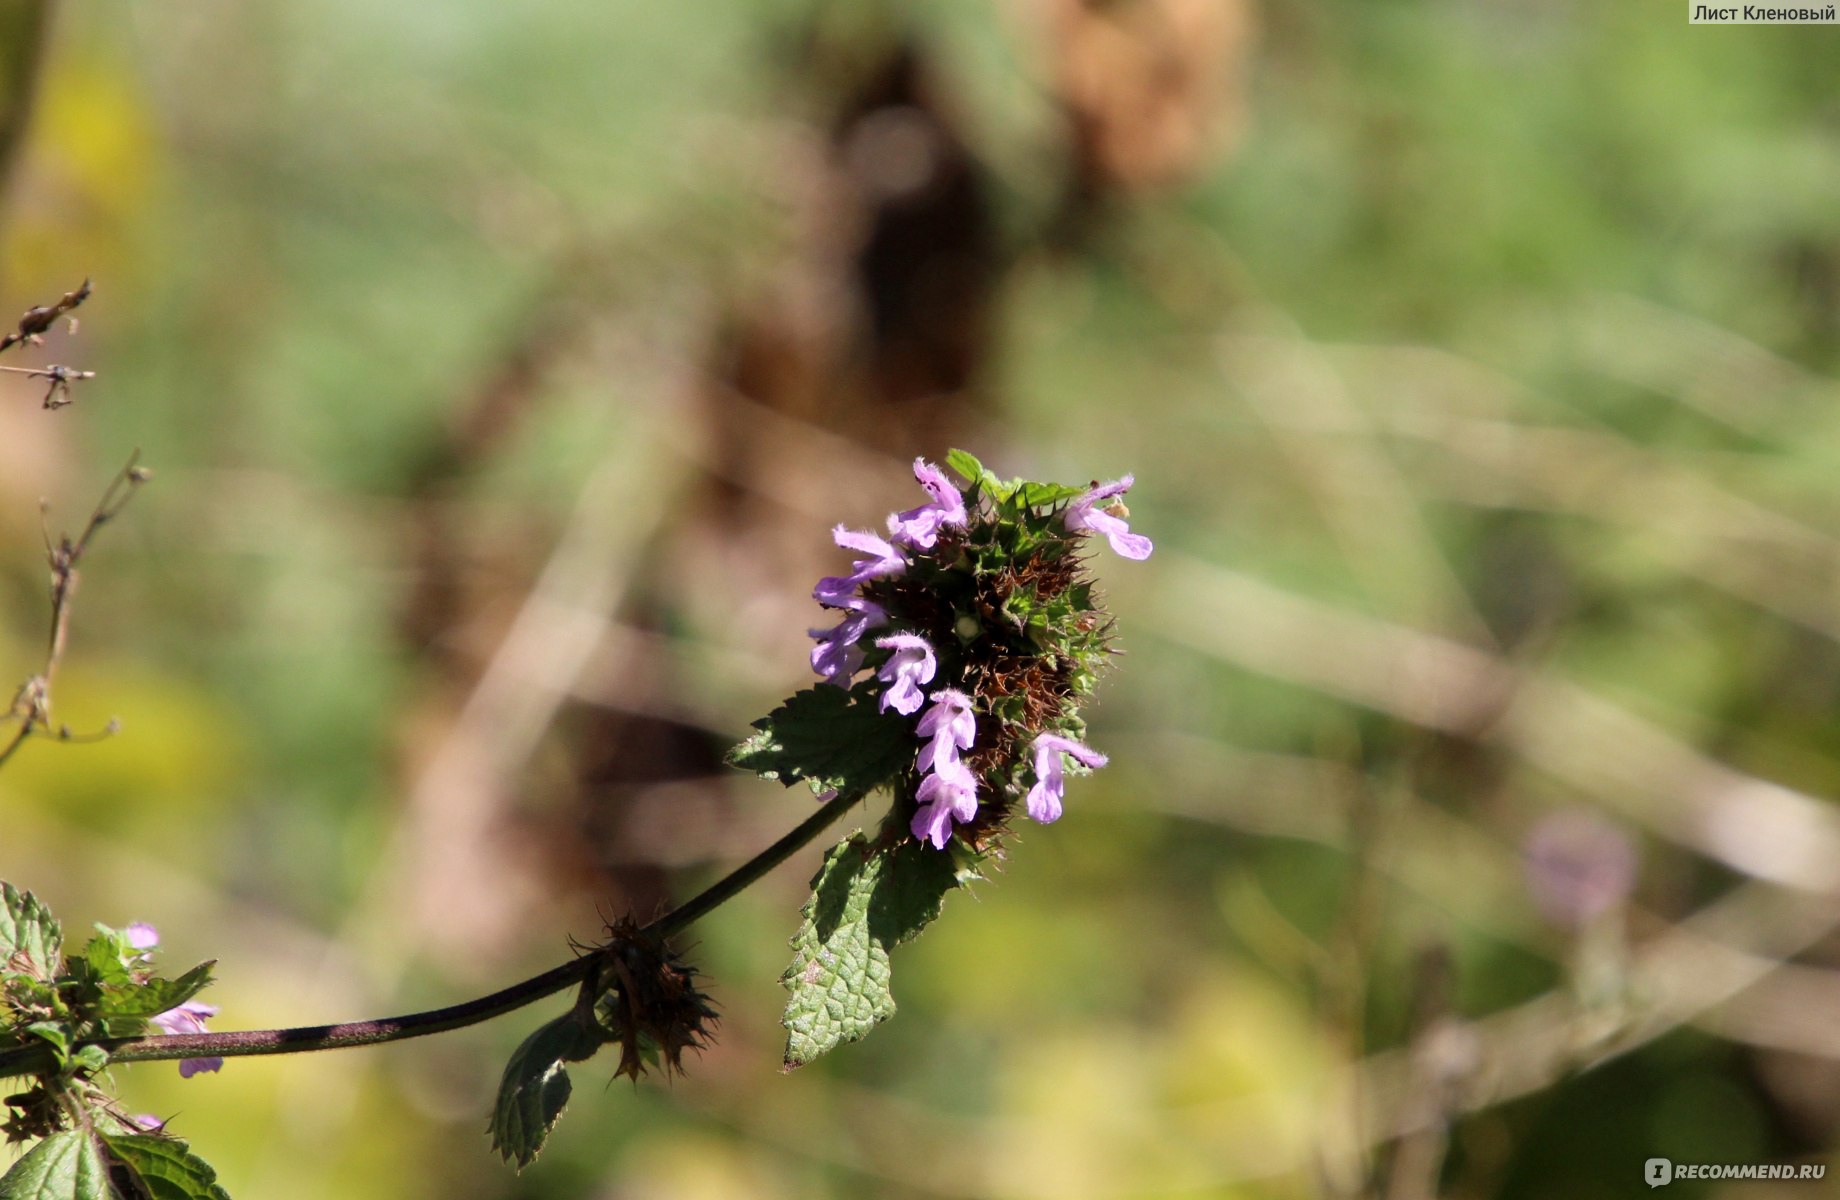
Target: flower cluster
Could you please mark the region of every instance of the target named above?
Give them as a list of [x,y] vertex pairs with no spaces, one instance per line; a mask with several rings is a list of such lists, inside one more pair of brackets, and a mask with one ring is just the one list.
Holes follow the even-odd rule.
[[841,614],[836,626],[812,630],[811,666],[824,682],[856,695],[858,673],[874,668],[860,694],[883,712],[911,718],[919,746],[902,797],[914,807],[908,827],[916,838],[943,850],[957,835],[980,848],[1020,797],[1029,816],[1044,824],[1061,816],[1068,758],[1086,770],[1106,765],[1106,757],[1081,743],[1078,704],[1091,690],[1109,652],[1110,619],[1097,605],[1079,553],[1090,535],[1099,534],[1122,557],[1142,561],[1153,552],[1150,539],[1130,531],[1120,498],[1134,483],[1131,476],[1082,488],[997,479],[970,456],[954,451],[947,461],[968,481],[962,489],[924,459],[914,460],[914,474],[929,502],[888,516],[886,536],[839,526],[832,532],[836,546],[859,554],[847,575],[825,577],[812,590],[818,603]]

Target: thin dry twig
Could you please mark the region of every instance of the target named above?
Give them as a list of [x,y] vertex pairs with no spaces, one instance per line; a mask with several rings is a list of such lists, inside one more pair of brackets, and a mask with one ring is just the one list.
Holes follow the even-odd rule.
[[51,364],[41,368],[23,368],[0,365],[0,372],[18,374],[26,377],[47,380],[48,386],[42,405],[45,409],[53,410],[64,407],[72,402],[70,389],[72,383],[94,378],[96,372],[74,368],[58,364]]
[[88,299],[92,291],[92,281],[88,277],[78,287],[50,305],[31,308],[24,313],[14,331],[0,336],[0,354],[21,343],[42,344],[42,337],[60,317],[67,316]]
[[[87,277],[81,284],[50,305],[32,307],[23,314],[15,329],[0,336],[0,355],[21,344],[43,345],[43,335],[61,318],[67,318],[71,332],[76,332],[77,318],[71,314],[92,294],[92,281]],[[43,401],[44,409],[58,409],[71,403],[71,383],[94,378],[95,372],[57,364],[50,364],[41,368],[0,367],[0,371],[46,380],[48,386]]]
[[45,540],[47,561],[51,575],[51,620],[43,669],[23,683],[1,720],[18,722],[17,727],[0,752],[0,767],[4,766],[31,735],[40,734],[65,742],[98,740],[115,732],[118,724],[113,718],[102,731],[87,735],[77,734],[66,725],[52,724],[52,683],[67,644],[71,609],[80,576],[78,570],[97,533],[124,509],[140,486],[151,478],[151,471],[139,465],[138,448],[111,482],[78,536],[63,535],[54,543],[47,533]]

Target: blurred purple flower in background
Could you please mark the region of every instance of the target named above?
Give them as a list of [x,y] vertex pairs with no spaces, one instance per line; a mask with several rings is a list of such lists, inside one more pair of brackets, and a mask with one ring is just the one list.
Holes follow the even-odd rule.
[[1575,810],[1550,815],[1538,821],[1523,842],[1523,864],[1531,897],[1544,918],[1558,927],[1577,929],[1621,904],[1632,893],[1637,877],[1637,852],[1634,843],[1621,829],[1590,812]]

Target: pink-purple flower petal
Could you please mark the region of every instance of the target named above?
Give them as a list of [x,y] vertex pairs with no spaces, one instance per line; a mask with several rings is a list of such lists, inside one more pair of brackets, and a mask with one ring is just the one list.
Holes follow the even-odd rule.
[[1070,738],[1050,733],[1044,733],[1037,736],[1032,746],[1034,771],[1037,781],[1031,788],[1025,800],[1026,809],[1030,817],[1040,823],[1050,823],[1062,816],[1065,781],[1063,753],[1091,769],[1102,767],[1109,761],[1106,755]]
[[930,844],[936,849],[944,849],[951,837],[953,826],[953,814],[950,806],[942,802],[920,805],[910,823],[911,832],[919,840]]
[[827,607],[852,608],[852,600],[859,600],[855,593],[860,584],[872,579],[898,576],[905,571],[907,564],[899,550],[881,537],[866,531],[853,531],[839,524],[833,530],[833,539],[839,547],[857,551],[868,556],[852,562],[852,572],[847,576],[830,576],[820,579],[813,591],[814,599]]
[[880,606],[859,597],[851,597],[846,613],[837,626],[830,629],[812,629],[807,632],[818,642],[811,651],[810,660],[813,670],[828,682],[847,688],[864,659],[864,653],[856,644],[868,630],[886,622],[886,613]]
[[1090,531],[1104,535],[1114,551],[1123,557],[1137,561],[1147,559],[1153,551],[1153,541],[1141,535],[1130,533],[1128,524],[1123,518],[1099,508],[1100,502],[1125,493],[1135,480],[1128,474],[1118,480],[1096,485],[1070,503],[1063,517],[1064,527],[1071,531]]
[[[194,1034],[208,1032],[204,1022],[206,1018],[215,1016],[219,1011],[217,1007],[194,999],[150,1018],[150,1023],[167,1034]],[[183,1079],[198,1073],[219,1071],[223,1065],[222,1057],[207,1057],[182,1059],[178,1068]]]
[[932,704],[916,725],[916,731],[921,737],[938,736],[956,744],[958,748],[969,749],[974,741],[976,724],[970,698],[959,690],[947,688],[933,693]]
[[936,544],[940,528],[945,527],[963,527],[967,522],[967,514],[961,493],[939,469],[918,457],[913,466],[915,477],[932,498],[932,502],[889,516],[888,525],[891,541],[921,549],[930,549]]
[[934,679],[937,663],[931,644],[918,634],[896,633],[876,640],[876,646],[894,651],[877,672],[877,678],[890,685],[882,693],[879,708],[884,712],[891,708],[904,715],[913,715],[927,699],[920,686]]
[[931,844],[937,849],[943,849],[949,839],[954,823],[962,823],[975,817],[977,809],[977,782],[970,770],[961,762],[953,761],[949,766],[927,775],[921,782],[916,792],[916,798],[921,804],[909,826],[916,837]]

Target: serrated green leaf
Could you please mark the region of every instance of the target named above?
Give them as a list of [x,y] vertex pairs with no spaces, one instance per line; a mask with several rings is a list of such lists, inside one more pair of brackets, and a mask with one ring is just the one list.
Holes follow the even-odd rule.
[[102,990],[101,1013],[104,1017],[144,1019],[177,1007],[193,997],[211,982],[211,971],[215,964],[213,959],[197,966],[175,979],[151,978],[144,983],[110,984]]
[[564,1064],[590,1058],[606,1038],[587,1026],[573,1011],[538,1028],[513,1052],[502,1078],[490,1127],[493,1146],[507,1162],[514,1159],[519,1170],[534,1160],[567,1103],[573,1088]]
[[948,452],[946,457],[947,465],[968,482],[974,484],[1000,504],[1009,498],[1014,486],[1005,483],[979,461],[976,457],[965,451],[955,449]]
[[966,451],[959,449],[950,449],[945,458],[947,466],[968,482],[973,483],[977,482],[988,473],[978,458]]
[[93,1137],[86,1132],[73,1130],[48,1136],[16,1163],[0,1181],[0,1200],[120,1200],[120,1195],[111,1184],[106,1163]]
[[25,969],[23,964],[30,964],[32,973],[44,979],[57,975],[61,957],[61,929],[49,909],[30,892],[21,891],[9,883],[0,883],[0,963],[13,970]]
[[135,1134],[103,1137],[103,1141],[118,1167],[127,1169],[151,1200],[231,1200],[216,1180],[216,1172],[208,1163],[190,1152],[188,1144],[176,1138]]
[[863,795],[893,781],[913,760],[914,742],[906,722],[896,714],[879,712],[865,684],[849,692],[834,686],[824,685],[800,691],[753,726],[760,731],[729,752],[728,763],[789,786],[804,780],[817,792],[833,788],[843,795]]
[[803,1066],[842,1043],[859,1040],[897,1010],[891,990],[890,950],[914,936],[940,912],[944,896],[969,878],[956,866],[951,851],[940,851],[913,841],[873,848],[865,835],[858,831],[831,849],[812,882],[813,894],[802,911],[805,919],[792,941],[795,956],[780,981],[791,994],[782,1022],[789,1033],[783,1062],[788,1070]]
[[130,982],[131,976],[124,956],[131,951],[124,936],[111,929],[98,925],[96,934],[86,944],[81,956],[88,967],[92,978],[99,983]]

